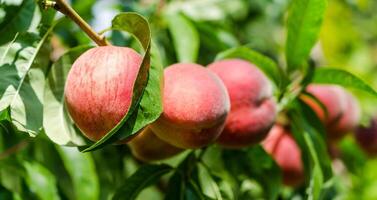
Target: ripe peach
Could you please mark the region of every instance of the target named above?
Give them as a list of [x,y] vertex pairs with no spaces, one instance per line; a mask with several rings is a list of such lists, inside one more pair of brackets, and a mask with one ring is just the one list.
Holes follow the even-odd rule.
[[281,169],[283,174],[283,183],[289,186],[298,186],[303,182],[304,178],[304,170],[302,161],[301,156],[301,151],[296,143],[290,134],[289,130],[279,125],[275,125],[271,130],[267,137],[263,142],[263,146],[268,153],[273,157]]
[[355,132],[355,136],[356,140],[362,149],[370,156],[376,156],[377,154],[377,118],[373,118],[375,119],[372,119],[368,127],[358,127]]
[[326,128],[328,133],[327,136],[331,141],[336,141],[340,139],[348,132],[353,130],[357,124],[360,118],[360,109],[357,101],[352,95],[342,88],[338,86],[330,85],[320,85],[312,84],[307,87],[307,91],[317,98],[325,107],[327,111],[327,116],[324,111],[314,100],[304,97],[303,99],[316,113]]
[[270,83],[266,76],[254,65],[246,61],[238,59],[231,59],[214,62],[207,67],[219,76],[224,83],[230,96],[231,106],[231,110],[227,119],[225,127],[217,142],[224,147],[235,148],[245,147],[262,141],[266,136],[275,121],[276,115],[276,104],[272,97],[272,88]]
[[145,162],[161,160],[171,157],[183,151],[183,149],[178,148],[167,143],[158,138],[149,127],[146,127],[138,134],[128,142],[130,148],[133,155],[138,159]]
[[229,97],[225,87],[219,78],[213,73],[207,69],[197,64],[185,64],[181,63],[172,65],[164,70],[164,75],[165,79],[164,86],[163,103],[164,111],[162,115],[150,126],[154,133],[161,139],[175,146],[182,148],[199,148],[208,145],[217,139],[223,129],[225,120],[230,108]]
[[90,139],[94,141],[98,140],[119,123],[130,107],[133,94],[133,88],[142,61],[142,57],[132,49],[124,47],[105,46],[103,47],[97,47],[90,49],[81,55],[74,63],[68,75],[65,87],[65,102],[70,115],[80,130]]

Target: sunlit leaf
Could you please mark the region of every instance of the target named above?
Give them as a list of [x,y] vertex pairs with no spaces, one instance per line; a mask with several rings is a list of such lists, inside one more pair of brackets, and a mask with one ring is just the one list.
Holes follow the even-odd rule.
[[314,74],[313,81],[314,83],[327,84],[336,84],[344,87],[356,89],[366,92],[372,95],[377,96],[377,92],[370,86],[367,84],[361,79],[349,72],[339,69],[331,68],[327,68],[321,67],[323,68],[318,68],[316,69]]
[[311,50],[317,40],[322,23],[323,18],[327,3],[327,0],[292,0],[290,8],[288,12],[287,31],[286,49],[285,51],[288,68],[290,70],[301,68],[305,65]]
[[166,19],[168,22],[168,26],[170,31],[172,35],[174,47],[176,51],[179,62],[196,62],[198,54],[199,48],[199,36],[197,31],[191,22],[185,17],[179,13],[170,14],[166,15]]

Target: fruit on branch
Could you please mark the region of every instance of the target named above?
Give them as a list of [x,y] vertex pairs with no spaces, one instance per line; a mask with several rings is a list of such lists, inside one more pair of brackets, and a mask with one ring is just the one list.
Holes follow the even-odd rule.
[[133,155],[138,159],[145,162],[161,160],[171,157],[183,151],[183,149],[178,148],[167,143],[158,138],[149,127],[146,127],[138,134],[128,142],[130,148]]
[[225,87],[221,80],[211,71],[197,64],[185,64],[181,63],[172,65],[164,70],[164,76],[165,78],[163,96],[163,105],[164,111],[162,115],[150,126],[154,133],[161,139],[172,145],[182,148],[201,148],[215,141],[218,137],[223,129],[225,120],[230,109],[229,97]]
[[142,61],[142,57],[132,49],[124,47],[106,46],[101,47],[96,47],[88,50],[79,57],[74,63],[67,77],[65,88],[65,100],[68,111],[78,128],[91,140],[96,141],[102,138],[108,132],[118,124],[127,113],[131,105],[134,86]]
[[312,84],[307,87],[307,91],[315,97],[322,103],[325,108],[327,112],[325,112],[321,106],[317,102],[312,99],[305,97],[303,99],[315,112],[324,125],[327,131],[327,136],[330,141],[336,141],[340,139],[348,132],[352,131],[356,126],[360,118],[360,109],[357,100],[348,92],[344,89],[338,86],[330,85],[322,85]]
[[227,119],[225,128],[217,141],[220,144],[225,147],[232,148],[238,148],[247,146],[258,143],[264,139],[275,121],[276,115],[276,104],[272,96],[272,88],[271,84],[265,75],[254,65],[246,61],[238,59],[230,59],[215,62],[209,65],[208,68],[219,76],[224,83],[230,96],[231,110]]
[[355,136],[356,140],[362,149],[370,156],[376,156],[377,154],[377,118],[372,118],[370,124],[366,127],[358,127],[355,132]]
[[263,146],[268,153],[273,157],[281,169],[283,176],[283,184],[290,186],[297,186],[301,184],[304,180],[304,170],[301,155],[301,150],[292,137],[288,129],[280,125],[275,125],[271,130],[267,137],[263,142]]

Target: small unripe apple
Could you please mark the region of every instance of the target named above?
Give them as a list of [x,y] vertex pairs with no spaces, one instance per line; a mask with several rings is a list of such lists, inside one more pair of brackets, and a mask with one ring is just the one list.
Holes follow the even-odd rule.
[[108,46],[96,47],[88,50],[79,57],[74,63],[67,77],[65,88],[65,102],[70,115],[79,129],[91,140],[96,141],[102,138],[108,132],[118,124],[127,113],[131,105],[134,85],[142,62],[142,57],[132,49],[124,47]]
[[161,139],[179,148],[201,148],[215,141],[218,137],[223,129],[226,118],[230,108],[229,97],[225,87],[221,80],[212,72],[205,67],[195,64],[181,63],[167,67],[164,71],[165,83],[164,81],[163,104],[164,111],[161,116],[153,123],[150,126],[154,133]]
[[183,149],[178,148],[167,143],[158,138],[149,127],[145,127],[141,132],[131,139],[128,143],[132,153],[136,158],[142,161],[147,162],[161,160],[171,157],[183,151]]
[[355,136],[356,140],[362,149],[370,156],[376,156],[377,154],[377,118],[375,118],[371,120],[370,124],[366,127],[358,127],[355,132]]
[[312,84],[307,87],[307,91],[317,98],[323,105],[327,111],[327,115],[318,103],[311,99],[307,98],[302,99],[315,111],[317,115],[324,125],[327,130],[327,137],[332,141],[336,141],[340,139],[348,132],[352,131],[356,127],[358,122],[360,118],[360,109],[357,100],[348,92],[344,89],[338,86],[330,85],[320,85]]
[[275,121],[276,115],[276,104],[272,96],[272,86],[267,77],[254,65],[246,61],[238,59],[230,59],[215,62],[209,65],[208,68],[219,76],[224,83],[230,96],[231,110],[227,119],[225,127],[217,142],[224,147],[233,148],[237,148],[244,147],[259,143],[265,138]]
[[304,180],[304,170],[301,155],[301,151],[299,147],[294,140],[290,134],[289,130],[279,125],[275,125],[271,130],[267,137],[263,142],[263,146],[268,153],[273,157],[279,166],[282,172],[283,176],[283,184],[290,186],[297,186],[301,184]]

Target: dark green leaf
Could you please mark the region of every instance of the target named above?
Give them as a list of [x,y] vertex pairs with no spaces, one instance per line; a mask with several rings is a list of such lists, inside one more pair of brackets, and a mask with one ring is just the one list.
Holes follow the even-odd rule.
[[313,80],[314,83],[327,84],[335,84],[350,88],[356,89],[367,92],[368,93],[372,95],[377,96],[377,92],[371,87],[362,80],[349,72],[343,70],[331,68],[319,68],[315,70],[315,72]]
[[136,171],[133,175],[125,180],[122,186],[118,189],[113,197],[114,200],[120,199],[125,200],[131,200],[135,199],[140,192],[145,188],[155,183],[165,174],[173,170],[172,169],[171,167],[163,164],[164,165],[147,165],[143,166]]
[[317,40],[321,26],[324,14],[327,4],[327,0],[293,0],[290,7],[289,12],[287,25],[288,27],[287,33],[286,50],[285,50],[288,69],[291,71],[295,69],[303,67],[305,65],[311,50]]
[[198,54],[199,48],[199,36],[197,31],[191,22],[185,17],[179,13],[174,13],[172,14],[167,14],[166,19],[168,22],[168,26],[170,31],[172,35],[174,47],[175,48],[179,63],[180,62],[196,62]]
[[[280,170],[275,162],[264,150],[260,145],[243,150],[227,150],[223,152],[223,156],[224,164],[229,171],[230,171],[232,175],[239,178],[243,175],[250,179],[254,179],[258,181],[265,189],[265,194],[264,194],[267,199],[276,199],[281,189],[281,184],[282,182]],[[268,174],[268,176],[265,175]]]

